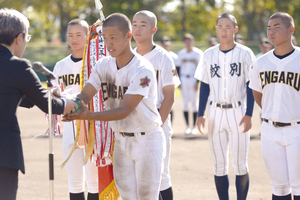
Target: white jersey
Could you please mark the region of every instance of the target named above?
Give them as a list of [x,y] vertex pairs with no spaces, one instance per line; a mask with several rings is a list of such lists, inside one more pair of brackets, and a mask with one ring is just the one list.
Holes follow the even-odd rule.
[[246,96],[246,84],[249,80],[249,70],[253,65],[255,57],[251,49],[241,44],[237,44],[233,49],[226,53],[223,53],[219,48],[219,44],[207,49],[204,53],[204,58],[202,63],[200,63],[195,74],[195,78],[209,85],[210,89],[209,101],[221,103],[225,102],[228,103],[234,102],[241,101],[245,100]]
[[[151,51],[144,55],[142,56],[145,58],[152,64],[156,73],[157,86],[158,96],[157,105],[156,103],[157,108],[160,108],[161,104],[164,99],[163,88],[166,86],[171,85],[175,85],[176,87],[181,83],[177,75],[174,63],[170,55],[166,50],[161,47],[157,45],[156,46],[152,51]],[[136,48],[134,50],[136,53]]]
[[180,77],[184,76],[189,77],[194,77],[195,72],[198,65],[198,64],[203,57],[203,52],[199,49],[193,46],[192,51],[188,52],[187,49],[183,49],[178,52],[178,59],[176,65],[176,66],[180,67]]
[[262,117],[272,121],[279,122],[284,122],[288,123],[300,121],[300,106],[295,106],[300,104],[300,49],[296,48],[295,47],[295,51],[290,55],[282,59],[277,58],[274,54],[274,50],[270,51],[256,61],[254,67],[251,71],[251,75],[250,88],[258,92],[262,93]]
[[102,88],[104,103],[107,110],[119,107],[122,99],[125,94],[142,95],[143,98],[136,108],[125,119],[112,121],[109,122],[114,132],[145,132],[153,130],[162,124],[160,116],[156,107],[157,97],[157,84],[155,80],[155,73],[151,63],[144,58],[137,54],[136,53],[132,60],[125,66],[120,69],[117,68],[116,59],[110,56],[103,58],[98,61],[93,69],[88,81],[88,83],[92,84],[98,92]]
[[54,67],[53,73],[58,77],[52,82],[58,84],[62,81],[64,84],[64,90],[69,94],[74,94],[79,93],[80,87],[80,75],[82,63],[82,60],[77,62],[75,62],[71,59],[71,55],[68,56],[59,62],[58,61]]
[[260,53],[256,55],[256,59],[260,58],[263,54],[261,51]]
[[[71,59],[71,55],[70,55],[58,62],[57,62],[54,68],[53,73],[56,75],[56,79],[52,81],[54,82],[53,83],[59,84],[61,80],[64,84],[64,93],[67,95],[73,95],[73,96],[80,92],[80,75],[82,63],[82,60],[77,62],[75,62]],[[72,122],[64,122],[63,141],[64,145],[67,146],[73,144],[74,144],[74,133],[77,131],[74,131]]]
[[178,55],[172,51],[167,52],[169,53],[172,58],[175,65],[176,66],[178,66],[177,62],[178,64]]

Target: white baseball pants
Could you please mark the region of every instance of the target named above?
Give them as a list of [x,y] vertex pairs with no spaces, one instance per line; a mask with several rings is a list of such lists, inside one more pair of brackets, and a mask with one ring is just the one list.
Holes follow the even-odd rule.
[[135,136],[131,137],[125,137],[118,133],[115,134],[115,142],[113,158],[113,167],[115,182],[121,197],[125,200],[157,200],[159,195],[159,191],[161,176],[163,168],[163,162],[165,154],[165,138],[161,127],[159,127],[154,130],[141,135],[141,133],[135,133]]
[[291,190],[294,195],[300,196],[300,124],[279,128],[274,127],[271,121],[267,122],[269,123],[263,121],[261,128],[261,149],[264,162],[269,175],[271,179],[272,189],[272,193],[278,196],[284,196],[290,194]]
[[161,182],[160,191],[163,191],[171,187],[172,186],[171,182],[169,165],[170,163],[171,148],[172,134],[172,130],[171,126],[170,115],[169,115],[165,122],[162,126],[164,133],[166,141],[166,155],[164,161],[164,167],[162,175]]
[[242,106],[235,108],[222,110],[221,108],[210,105],[209,107],[208,136],[210,148],[214,163],[214,174],[217,176],[225,176],[228,172],[228,157],[229,143],[230,145],[232,160],[233,167],[236,175],[243,175],[248,173],[247,156],[249,147],[250,137],[250,131],[243,133],[244,127],[239,125],[240,122],[243,117],[245,112]]

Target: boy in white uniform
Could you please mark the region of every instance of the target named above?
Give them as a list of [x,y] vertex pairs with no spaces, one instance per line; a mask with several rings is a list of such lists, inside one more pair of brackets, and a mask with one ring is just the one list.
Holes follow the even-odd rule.
[[156,105],[162,119],[163,124],[162,128],[163,128],[166,140],[166,157],[164,161],[164,171],[162,175],[161,186],[160,185],[161,195],[163,200],[173,200],[173,194],[171,184],[169,166],[170,159],[171,141],[172,131],[170,117],[169,113],[170,113],[172,106],[174,102],[174,97],[176,80],[177,78],[177,86],[180,79],[176,76],[176,69],[171,57],[168,52],[161,47],[157,45],[153,42],[153,35],[156,33],[157,27],[156,28],[157,20],[155,14],[149,11],[144,10],[136,13],[133,18],[132,25],[133,36],[136,42],[137,46],[134,50],[145,58],[150,61],[154,68],[156,72],[157,87],[158,95],[158,100]]
[[[81,92],[78,96],[82,101],[83,110],[64,117],[64,120],[70,120],[79,119],[109,121],[110,125],[115,133],[115,139],[113,159],[113,165],[114,177],[117,188],[122,198],[128,200],[139,200],[137,199],[157,200],[159,196],[159,189],[165,151],[165,138],[161,126],[162,124],[161,119],[156,107],[157,97],[157,84],[155,80],[155,73],[151,63],[139,55],[134,53],[131,47],[130,43],[132,35],[131,30],[131,24],[128,18],[124,14],[116,13],[107,17],[103,24],[103,34],[104,42],[111,56],[99,60],[92,71],[88,82]],[[102,89],[106,111],[100,112],[90,112],[85,106],[83,102],[88,103],[100,88]]]
[[267,29],[267,34],[270,42],[274,45],[274,49],[265,54],[257,60],[252,70],[250,80],[250,87],[252,88],[255,100],[262,110],[261,143],[261,150],[265,166],[271,179],[272,189],[272,200],[292,200],[292,191],[295,200],[300,200],[300,175],[299,171],[300,167],[300,109],[299,105],[300,99],[300,50],[292,44],[292,35],[295,29],[293,19],[288,13],[276,12],[269,19]]
[[[63,83],[61,86],[65,93],[70,95],[79,93],[80,87],[80,74],[84,49],[89,26],[85,20],[75,19],[68,23],[67,34],[68,44],[70,45],[72,54],[60,61],[56,63],[53,72],[58,78],[53,82],[58,84]],[[81,149],[76,149],[65,166],[68,176],[70,200],[84,200],[85,182],[85,176],[87,180],[88,192],[87,200],[98,200],[98,170],[95,161],[89,160],[85,166],[83,166],[85,152],[85,148]],[[75,122],[64,122],[63,141],[63,156],[65,160],[68,156],[73,148],[76,130]]]
[[[161,40],[161,47],[163,47],[169,54],[171,56],[173,61],[175,65],[175,69],[176,69],[176,65],[178,57],[178,55],[172,51],[170,50],[171,46],[171,38],[167,36],[163,36]],[[171,125],[172,125],[174,117],[174,108],[173,110],[174,105],[174,103],[171,109],[170,114]],[[176,76],[178,76],[177,69],[176,71]]]
[[[183,49],[178,52],[178,61],[176,66],[178,69],[179,76],[181,81],[181,94],[183,102],[183,112],[187,127],[186,126],[185,134],[189,134],[193,133],[194,134],[198,132],[196,125],[197,115],[197,101],[198,97],[197,96],[199,85],[198,80],[194,76],[198,64],[203,57],[203,52],[199,49],[193,46],[194,44],[194,37],[190,34],[185,34],[183,40],[186,48]],[[189,107],[190,105],[193,115],[193,122],[191,127],[189,124]]]
[[238,200],[245,200],[248,193],[249,181],[247,157],[250,139],[250,129],[252,125],[251,119],[253,111],[254,100],[252,92],[248,87],[249,81],[249,70],[253,65],[255,57],[251,49],[243,45],[234,42],[234,36],[238,29],[236,18],[232,15],[228,13],[223,13],[217,20],[216,30],[220,41],[220,44],[214,46],[205,51],[203,61],[199,65],[195,74],[196,78],[201,81],[199,101],[198,122],[198,128],[202,134],[205,123],[204,112],[207,105],[209,107],[208,122],[208,136],[211,152],[214,162],[214,174],[215,183],[218,194],[220,200],[229,200],[228,158],[229,146],[231,151],[232,163],[236,176],[236,188]]

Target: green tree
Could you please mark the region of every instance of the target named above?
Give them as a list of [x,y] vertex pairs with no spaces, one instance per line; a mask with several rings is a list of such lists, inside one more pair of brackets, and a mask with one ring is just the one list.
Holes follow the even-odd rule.
[[[288,13],[294,17],[296,30],[299,25],[300,9],[300,2],[297,0],[284,0],[286,1],[278,0],[236,0],[235,5],[234,15],[238,20],[238,24],[240,28],[240,32],[249,40],[257,40],[261,37],[266,35],[266,30],[269,17],[274,13],[279,11]],[[299,36],[297,30],[294,35]]]

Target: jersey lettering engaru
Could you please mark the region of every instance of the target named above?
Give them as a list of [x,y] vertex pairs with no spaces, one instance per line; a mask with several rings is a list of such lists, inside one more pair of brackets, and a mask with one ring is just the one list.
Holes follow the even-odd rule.
[[82,60],[77,62],[72,61],[71,56],[70,54],[69,56],[58,62],[57,62],[54,68],[53,73],[57,76],[54,82],[58,84],[62,81],[64,85],[64,90],[69,92],[67,93],[69,94],[75,94],[79,92],[80,88],[80,75],[82,63]]
[[98,61],[93,69],[88,81],[88,83],[92,84],[98,92],[102,88],[104,103],[107,111],[108,110],[119,107],[122,100],[126,94],[137,95],[143,96],[142,100],[134,110],[124,119],[111,121],[109,122],[114,132],[145,132],[153,130],[162,125],[161,119],[156,107],[157,97],[157,84],[155,80],[155,72],[150,62],[144,58],[137,54],[135,54],[134,58],[125,66],[119,69],[117,67],[115,58],[109,56],[103,58]]
[[[75,62],[71,59],[71,55],[67,56],[67,57],[56,63],[53,72],[56,76],[56,79],[51,83],[55,83],[58,84],[62,81],[64,85],[64,92],[65,94],[74,96],[80,92],[80,75],[82,63],[82,60],[77,62]],[[74,133],[76,132],[74,129],[74,123],[70,122],[64,122],[63,141],[63,146],[67,146],[74,143]]]
[[277,58],[274,54],[274,50],[270,51],[261,57],[256,61],[252,70],[251,75],[250,88],[258,92],[262,93],[262,118],[268,119],[272,121],[286,122],[287,123],[300,121],[300,106],[294,106],[300,104],[300,50],[295,47],[295,51],[290,55],[282,59]]

